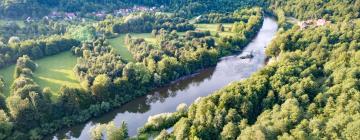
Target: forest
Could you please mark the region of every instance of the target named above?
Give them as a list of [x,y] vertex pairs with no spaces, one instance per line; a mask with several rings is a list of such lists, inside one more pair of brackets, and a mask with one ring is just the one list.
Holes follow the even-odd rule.
[[[152,131],[160,132],[156,139],[285,139],[356,139],[360,137],[358,131],[360,127],[359,122],[360,93],[359,88],[359,43],[360,23],[357,16],[343,16],[344,13],[334,13],[334,15],[323,13],[317,16],[329,17],[333,22],[323,27],[312,27],[302,30],[297,26],[279,29],[276,37],[268,47],[266,53],[272,60],[269,64],[246,80],[234,83],[220,90],[209,96],[203,98],[188,107],[187,114],[180,118],[176,116],[172,117],[177,121],[165,117],[170,115],[160,115],[158,121],[148,122],[140,133],[148,133]],[[273,4],[277,8],[292,9],[300,8],[296,4],[303,5],[308,3],[302,1],[291,3],[284,1],[277,1]],[[295,16],[301,18],[305,18],[314,11],[300,12],[289,10],[294,12],[282,14]],[[341,7],[344,3],[337,1],[332,1],[325,3],[323,8]],[[147,129],[148,125],[163,126],[155,129]],[[174,129],[171,133],[162,130],[170,127]],[[357,15],[357,12],[347,12],[346,15]],[[334,5],[330,3],[339,3]]]
[[[65,23],[63,33],[53,33],[49,36],[41,33],[29,38],[22,38],[14,36],[2,38],[6,43],[2,43],[1,52],[1,67],[6,67],[15,63],[14,80],[10,87],[2,86],[2,92],[6,88],[10,88],[10,93],[1,99],[3,118],[4,124],[1,129],[1,138],[22,139],[41,139],[61,128],[83,122],[100,115],[137,97],[145,94],[154,88],[163,86],[179,78],[209,67],[215,66],[219,58],[241,50],[256,34],[263,22],[263,14],[260,8],[238,10],[234,12],[234,17],[241,19],[229,31],[238,36],[224,36],[217,34],[213,34],[208,31],[198,31],[186,18],[175,15],[144,13],[136,13],[120,18],[110,17],[95,24],[81,27],[85,23]],[[74,73],[80,82],[81,88],[70,87],[65,85],[56,91],[56,97],[53,89],[43,88],[37,82],[37,77],[33,74],[39,66],[34,60],[61,53],[62,52],[71,51],[78,59],[74,69]],[[151,33],[156,43],[146,41],[141,38],[134,38],[129,34],[125,36],[124,44],[133,56],[135,61],[131,62],[124,59],[112,49],[109,43],[109,39],[125,33]],[[25,35],[29,32],[20,32],[19,34]],[[19,31],[26,31],[25,28],[19,28]],[[1,79],[2,83],[7,82]],[[46,23],[38,23],[41,25]],[[176,32],[184,32],[179,34]]]
[[[216,66],[222,57],[241,52],[244,48],[256,36],[263,24],[265,15],[272,16],[278,20],[279,28],[276,36],[266,48],[265,52],[269,59],[267,65],[246,79],[232,83],[208,96],[199,99],[191,105],[180,104],[175,112],[158,114],[150,117],[148,122],[141,127],[135,137],[129,136],[126,122],[122,122],[119,128],[113,122],[97,125],[91,129],[91,139],[148,139],[150,134],[156,139],[269,139],[360,139],[360,61],[360,1],[331,0],[327,1],[275,0],[254,1],[222,0],[215,1],[209,0],[120,0],[109,0],[105,1],[93,0],[50,1],[46,0],[1,0],[0,6],[0,139],[44,139],[61,129],[83,123],[91,119],[102,115],[157,88],[165,86],[180,78],[196,73],[204,69]],[[67,52],[71,53],[75,64],[70,70],[79,86],[74,87],[63,84],[59,90],[41,86],[36,71],[44,67],[36,63],[41,59],[55,56]],[[156,12],[141,11],[119,16],[113,15],[111,11],[120,8],[125,8],[140,5],[152,7],[162,7]],[[129,60],[115,51],[116,46],[110,40],[122,36],[124,46],[133,59]],[[299,21],[321,19],[327,21],[325,25],[304,26],[288,19],[293,18]],[[54,12],[55,6],[58,12],[66,12],[69,20],[53,19],[46,16]],[[102,11],[107,14],[103,19],[85,19],[87,13]],[[216,30],[198,30],[198,24],[216,24]],[[1,70],[13,66],[12,73],[5,73]],[[73,12],[79,17],[75,20],[67,12]],[[137,37],[136,33],[146,33],[148,37]],[[165,131],[172,127],[172,132]],[[226,28],[224,24],[232,24]],[[52,60],[53,64],[60,60]]]

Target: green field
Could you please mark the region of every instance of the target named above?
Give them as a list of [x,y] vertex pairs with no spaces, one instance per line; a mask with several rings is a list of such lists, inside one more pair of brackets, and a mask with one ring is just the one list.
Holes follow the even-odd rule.
[[[130,61],[134,61],[134,60],[131,54],[127,48],[126,47],[124,43],[125,38],[125,34],[122,34],[117,37],[110,39],[109,40],[110,45],[114,48],[116,52],[120,54],[123,58]],[[152,43],[156,43],[156,39],[150,34],[152,33],[131,33],[130,35],[134,38],[143,38],[148,42]]]
[[[71,52],[65,52],[57,55],[51,56],[41,59],[34,61],[38,64],[38,68],[34,72],[34,79],[42,88],[49,87],[54,94],[58,92],[59,88],[63,85],[67,85],[71,87],[80,87],[80,84],[75,75],[73,69],[76,64],[76,57],[71,54]],[[131,54],[125,46],[124,41],[125,37],[124,33],[115,38],[109,39],[109,43],[115,50],[118,53],[126,59],[130,61],[134,61],[134,60]],[[4,78],[6,87],[5,92],[5,96],[8,96],[10,93],[10,88],[15,78],[13,78],[15,65],[12,65],[7,67],[0,70],[0,75]],[[132,38],[144,38],[147,42],[156,44],[156,39],[149,33],[132,33]],[[212,32],[216,32],[216,28],[218,24],[197,24],[197,29],[202,30],[208,30]],[[231,27],[231,24],[225,24],[225,28]],[[180,31],[179,35],[183,35],[185,33]],[[53,96],[56,97],[56,94]]]
[[[114,38],[110,39],[109,40],[110,45],[114,48],[115,51],[119,54],[125,59],[129,61],[134,61],[134,60],[131,54],[127,48],[124,43],[125,38],[125,34],[121,34]],[[152,33],[130,33],[130,35],[134,38],[143,38],[148,42],[154,44],[156,44],[156,38],[155,38],[150,34]],[[196,28],[197,29],[203,31],[209,30],[212,34],[214,34],[218,31],[216,31],[217,27],[219,24],[195,24]],[[223,24],[223,25],[225,28],[225,32],[221,32],[220,35],[223,36],[230,36],[235,34],[231,32],[230,31],[230,30],[232,26],[231,22],[230,24]],[[186,34],[184,33],[186,32],[180,32],[177,34],[182,35]]]
[[[80,87],[79,81],[77,79],[74,72],[73,71],[74,66],[76,65],[76,61],[77,59],[76,57],[72,55],[70,51],[62,53],[61,53],[57,55],[51,56],[41,59],[35,61],[38,66],[36,70],[34,72],[34,79],[42,88],[49,87],[53,93],[57,93],[60,88],[62,85],[66,85],[72,87]],[[15,65],[11,65],[13,66],[10,66],[0,70],[0,76],[1,74],[4,78],[6,86],[7,87],[10,87],[13,82],[14,78],[13,77],[14,69]],[[10,92],[8,88],[7,89],[4,93],[8,96]],[[58,95],[56,94],[53,96],[55,97]]]
[[[211,32],[212,34],[216,34],[218,25],[220,24],[216,23],[214,24],[195,24],[197,30],[205,31],[207,30]],[[230,31],[233,24],[231,23],[227,23],[225,24],[224,22],[223,26],[225,27],[225,31],[223,32],[218,33],[222,36],[231,36],[235,34]]]
[[25,23],[23,21],[19,20],[8,20],[0,19],[0,26],[4,25],[8,22],[10,21],[15,22],[18,26],[22,28],[23,27],[25,27]]

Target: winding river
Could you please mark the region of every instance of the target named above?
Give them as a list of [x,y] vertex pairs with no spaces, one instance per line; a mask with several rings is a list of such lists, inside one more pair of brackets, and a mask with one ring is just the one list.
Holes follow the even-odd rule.
[[[243,54],[235,55],[224,57],[219,61],[216,67],[204,70],[197,74],[169,85],[165,87],[157,89],[145,96],[136,99],[98,118],[92,119],[86,123],[81,125],[77,125],[70,128],[64,129],[56,133],[52,138],[55,139],[61,139],[65,138],[86,140],[90,139],[90,128],[98,123],[107,123],[111,121],[114,121],[116,125],[120,125],[123,120],[128,124],[129,134],[131,137],[137,133],[137,129],[143,125],[147,120],[149,116],[166,112],[174,112],[178,104],[185,103],[189,105],[199,97],[206,96],[234,81],[238,81],[246,78],[264,66],[266,57],[264,51],[265,46],[269,43],[276,33],[278,26],[275,20],[265,16],[264,24],[258,34],[246,48],[244,49]],[[240,59],[239,56],[240,56],[253,51],[254,58],[250,59]]]

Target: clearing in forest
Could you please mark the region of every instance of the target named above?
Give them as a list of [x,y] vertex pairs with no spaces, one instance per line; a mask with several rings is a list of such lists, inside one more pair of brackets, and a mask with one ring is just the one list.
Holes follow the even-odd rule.
[[[204,31],[210,31],[213,35],[217,33],[218,32],[217,29],[220,23],[213,23],[209,24],[195,24],[197,30]],[[230,36],[235,34],[231,32],[231,28],[233,24],[234,23],[222,23],[223,27],[224,26],[225,30],[224,32],[220,32],[218,33],[222,36]]]
[[[129,61],[134,61],[134,60],[131,53],[129,51],[125,45],[124,40],[125,42],[125,35],[127,34],[122,34],[117,37],[110,39],[109,40],[110,45],[114,48],[114,50],[118,53],[125,59]],[[152,36],[151,33],[130,33],[130,35],[134,38],[144,38],[147,42],[152,43],[156,43],[156,41],[155,37]]]
[[[41,86],[42,88],[49,87],[54,94],[57,93],[62,85],[66,85],[70,87],[80,87],[80,83],[77,79],[73,70],[74,66],[76,65],[77,59],[73,54],[69,51],[55,55],[46,57],[42,59],[36,60],[35,59],[35,63],[39,65],[33,74],[35,82]],[[14,74],[15,64],[7,67],[0,70],[0,75],[4,77],[6,89],[5,92],[5,96],[9,96],[10,92],[10,87],[14,80]],[[54,97],[58,96],[55,94]]]

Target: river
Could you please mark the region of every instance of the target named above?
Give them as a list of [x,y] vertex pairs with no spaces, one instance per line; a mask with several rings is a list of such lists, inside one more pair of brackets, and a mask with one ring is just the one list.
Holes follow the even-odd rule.
[[[136,135],[138,128],[145,124],[149,116],[166,112],[175,112],[178,104],[185,103],[189,105],[197,99],[197,98],[206,96],[234,81],[238,81],[249,77],[253,73],[257,71],[265,65],[265,47],[271,40],[275,36],[278,26],[275,20],[269,17],[265,17],[263,25],[258,34],[244,50],[242,54],[223,57],[218,63],[216,67],[204,70],[197,74],[169,85],[165,87],[157,89],[145,96],[136,99],[100,117],[92,119],[84,124],[74,126],[70,128],[64,129],[56,133],[53,137],[53,139],[61,139],[65,138],[70,139],[75,139],[86,140],[90,139],[90,128],[98,123],[107,123],[113,120],[117,126],[120,126],[121,122],[124,121],[128,124],[129,134],[131,136]],[[254,57],[251,59],[241,59],[238,57],[250,52],[253,52]]]

